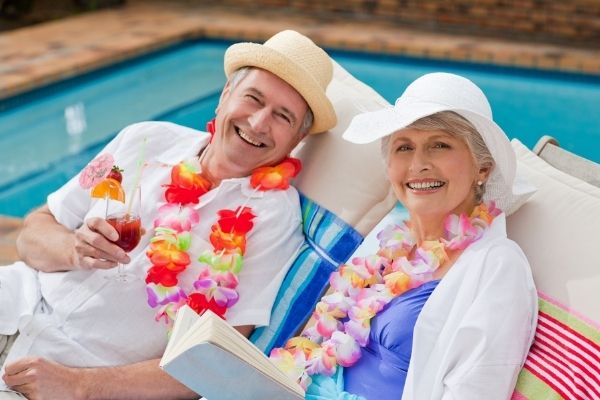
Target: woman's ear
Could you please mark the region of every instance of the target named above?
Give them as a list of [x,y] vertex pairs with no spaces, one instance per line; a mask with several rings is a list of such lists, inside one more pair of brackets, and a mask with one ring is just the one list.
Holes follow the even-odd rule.
[[482,167],[479,169],[478,176],[478,181],[486,182],[490,174],[493,167],[488,167],[490,166],[486,167]]

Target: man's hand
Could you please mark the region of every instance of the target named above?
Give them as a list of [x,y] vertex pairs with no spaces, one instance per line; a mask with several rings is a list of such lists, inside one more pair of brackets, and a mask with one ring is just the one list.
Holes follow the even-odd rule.
[[25,218],[23,227],[17,240],[17,248],[20,258],[27,264],[35,269],[46,272],[64,271],[82,269],[105,269],[114,267],[118,261],[127,263],[131,260],[124,251],[109,240],[117,240],[118,234],[115,229],[102,218],[91,218],[85,221],[77,230],[73,231],[60,224],[54,217],[47,205],[35,210]]
[[13,390],[20,392],[30,400],[58,399],[63,400],[145,399],[152,400],[181,399],[197,399],[198,395],[160,369],[158,359],[149,360],[133,364],[113,367],[95,368],[72,368],[38,357],[27,357],[6,365],[3,378],[6,384]]
[[73,260],[73,264],[85,269],[106,269],[115,267],[119,261],[124,264],[131,262],[129,256],[119,247],[110,241],[118,240],[118,232],[105,220],[101,218],[90,218],[79,228],[74,232]]
[[27,357],[6,365],[3,379],[8,387],[23,394],[30,400],[58,399],[65,400],[75,400],[84,399],[83,390],[79,386],[81,382],[78,369],[66,367],[57,363],[41,358]]

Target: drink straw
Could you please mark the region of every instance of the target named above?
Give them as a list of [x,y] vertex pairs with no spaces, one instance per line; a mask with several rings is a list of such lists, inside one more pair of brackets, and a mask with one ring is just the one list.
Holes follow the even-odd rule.
[[[242,212],[244,207],[249,203],[251,197],[249,196],[248,196],[243,204],[239,207],[235,217],[237,218],[235,219],[239,218]],[[259,190],[261,186],[260,183],[254,190],[251,194],[252,195],[259,191]]]
[[106,219],[108,215],[109,201],[109,197],[108,193],[105,193],[104,197],[105,203],[105,219]]
[[[140,189],[139,186],[141,178],[142,172],[145,162],[145,154],[146,148],[147,138],[145,137],[142,144],[139,157],[138,157],[136,174],[130,197],[130,199],[127,211],[127,215],[130,215],[134,200],[136,190]],[[141,201],[141,192],[140,197],[139,201]]]

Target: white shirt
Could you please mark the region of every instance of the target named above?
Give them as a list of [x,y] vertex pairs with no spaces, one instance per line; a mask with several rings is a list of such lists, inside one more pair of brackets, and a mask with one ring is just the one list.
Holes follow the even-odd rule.
[[[36,273],[43,300],[35,311],[24,307],[14,307],[12,320],[20,321],[18,328],[21,333],[8,356],[7,362],[29,355],[42,356],[69,366],[105,366],[125,364],[160,357],[167,343],[166,324],[154,320],[156,310],[148,307],[144,279],[150,263],[145,254],[157,209],[164,201],[162,185],[168,183],[172,166],[185,159],[193,159],[210,140],[207,134],[170,123],[149,122],[132,125],[119,134],[103,151],[113,155],[117,164],[124,169],[123,187],[128,194],[135,178],[136,166],[144,139],[147,165],[142,173],[142,224],[147,231],[138,246],[129,253],[132,261],[124,268],[139,277],[138,281],[122,284],[104,278],[114,276],[116,270],[83,270],[55,273]],[[181,286],[188,289],[197,276],[197,258],[203,250],[212,249],[208,240],[211,225],[216,222],[218,210],[233,209],[243,205],[251,207],[255,215],[254,226],[247,237],[247,244],[238,289],[240,300],[225,314],[231,325],[268,325],[270,311],[279,287],[303,240],[298,194],[294,188],[283,191],[255,192],[249,185],[249,178],[227,179],[202,197],[197,208],[200,214],[200,222],[194,229],[190,253],[193,263],[179,277]],[[90,199],[89,190],[81,189],[77,176],[48,197],[49,208],[59,222],[70,229],[77,229],[87,218],[105,215],[104,199]],[[10,328],[5,312],[0,311],[0,334]],[[7,280],[0,267],[0,280]],[[21,318],[29,313],[33,318]],[[31,304],[30,300],[18,304]]]
[[417,320],[414,331],[412,354],[402,400],[452,400],[509,399],[533,339],[537,320],[537,296],[528,261],[518,245],[506,237],[505,218],[503,213],[495,219],[482,238],[468,247],[438,285],[424,306]]

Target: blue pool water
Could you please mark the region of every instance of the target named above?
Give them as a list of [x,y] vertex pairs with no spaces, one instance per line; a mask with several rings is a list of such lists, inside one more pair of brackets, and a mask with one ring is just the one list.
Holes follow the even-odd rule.
[[[134,122],[146,120],[166,120],[201,129],[214,112],[224,80],[222,65],[223,53],[230,43],[218,41],[195,41],[181,45],[0,102],[0,214],[21,216],[34,207],[43,203],[47,195],[80,170],[122,127]],[[408,84],[422,74],[435,71],[453,72],[468,77],[478,84],[489,97],[496,119],[510,137],[517,137],[531,148],[544,133],[558,138],[562,147],[600,163],[600,112],[600,77],[539,72],[459,63],[438,62],[387,56],[378,56],[332,51],[331,55],[350,72],[382,94],[388,101],[393,102]]]

